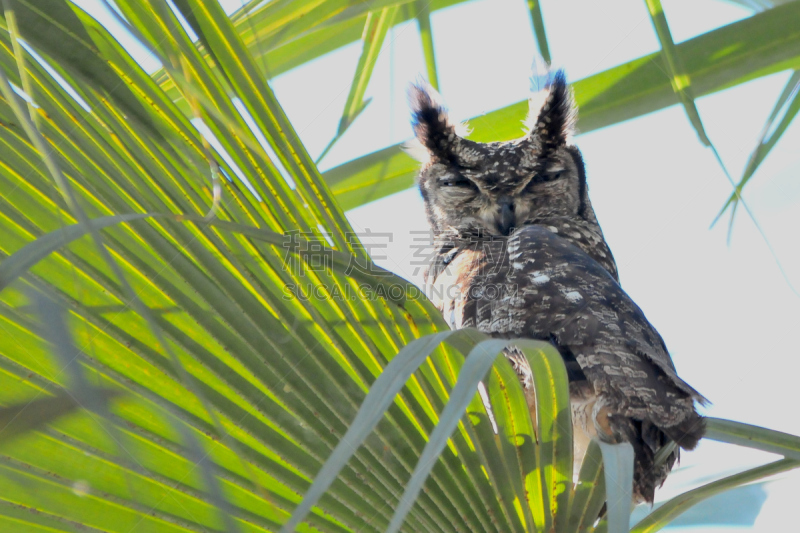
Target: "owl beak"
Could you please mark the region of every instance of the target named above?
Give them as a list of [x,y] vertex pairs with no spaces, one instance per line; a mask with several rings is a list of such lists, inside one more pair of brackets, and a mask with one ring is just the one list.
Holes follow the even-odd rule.
[[505,201],[501,203],[498,224],[498,228],[501,234],[507,237],[514,228],[515,218],[513,201]]

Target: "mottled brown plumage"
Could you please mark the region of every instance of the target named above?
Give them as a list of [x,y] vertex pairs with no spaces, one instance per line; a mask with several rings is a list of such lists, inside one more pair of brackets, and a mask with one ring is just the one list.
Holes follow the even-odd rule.
[[[678,457],[678,449],[665,454],[667,460],[655,465],[656,454],[673,442],[686,449],[693,449],[704,432],[703,421],[693,405],[706,399],[677,376],[664,342],[642,312],[619,285],[616,265],[598,224],[588,196],[583,160],[579,151],[571,142],[576,109],[562,72],[552,75],[541,106],[533,106],[531,133],[516,141],[481,144],[460,137],[434,92],[429,87],[413,86],[410,93],[416,137],[429,154],[421,170],[419,183],[438,252],[426,275],[431,297],[454,328],[473,327],[499,338],[532,338],[553,342],[564,358],[569,375],[576,440],[576,462],[582,457],[589,439],[595,436],[607,442],[631,442],[636,455],[634,490],[635,500],[652,502],[655,488],[661,485]],[[510,350],[507,354],[525,386],[530,388],[530,371],[518,352]]]

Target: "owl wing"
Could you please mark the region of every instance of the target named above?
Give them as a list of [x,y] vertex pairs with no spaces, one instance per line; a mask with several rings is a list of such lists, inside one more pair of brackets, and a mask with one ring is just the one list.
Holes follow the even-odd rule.
[[[660,428],[669,428],[696,417],[693,401],[704,403],[705,399],[678,376],[661,337],[642,312],[606,269],[573,244],[544,227],[532,225],[520,229],[507,239],[487,240],[455,246],[444,256],[453,258],[433,269],[435,300],[455,328],[470,326],[499,337],[521,337],[548,340],[557,346],[568,364],[575,361],[597,394],[603,394],[615,414],[651,421]],[[689,437],[685,447],[692,448]],[[437,286],[450,292],[436,291]]]

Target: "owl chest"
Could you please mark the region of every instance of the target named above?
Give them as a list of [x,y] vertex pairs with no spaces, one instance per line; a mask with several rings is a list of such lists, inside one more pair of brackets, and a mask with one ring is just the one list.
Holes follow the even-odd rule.
[[[537,261],[519,257],[498,245],[487,245],[460,251],[454,260],[443,269],[428,288],[428,294],[453,329],[472,327],[486,333],[501,337],[519,336],[532,337],[547,329],[550,323],[563,317],[560,311],[552,309],[553,299],[558,296],[559,282],[548,284],[549,280],[546,274],[532,269]],[[542,262],[541,267],[548,270]]]
[[[591,260],[567,242],[558,247],[534,238],[542,233],[529,230],[518,236],[501,241],[489,241],[461,249],[445,267],[441,269],[429,287],[429,295],[453,329],[471,327],[500,338],[520,337],[549,340],[554,337],[568,337],[578,343],[593,343],[609,318],[595,300],[602,296],[602,288],[592,276],[587,276],[580,259]],[[606,274],[606,282],[614,283]]]

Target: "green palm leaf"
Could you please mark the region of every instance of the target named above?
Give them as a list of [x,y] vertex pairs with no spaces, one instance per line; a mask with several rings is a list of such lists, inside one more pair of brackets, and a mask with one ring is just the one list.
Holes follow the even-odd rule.
[[[502,344],[470,331],[451,332],[435,308],[405,281],[373,264],[341,210],[406,186],[413,167],[392,149],[320,175],[265,79],[358,38],[371,11],[386,14],[363,62],[369,64],[395,10],[394,24],[417,17],[417,3],[338,0],[251,2],[229,18],[215,1],[119,0],[119,20],[164,66],[153,76],[144,71],[106,28],[68,0],[6,0],[0,36],[0,82],[6,80],[0,110],[0,432],[0,526],[10,531],[277,531],[293,517],[298,531],[383,531],[391,525],[409,531],[593,531],[608,485],[599,446],[591,446],[576,483],[572,476],[572,443],[565,369],[550,345],[518,341],[534,371],[537,401],[532,413],[513,369],[497,356]],[[678,46],[700,94],[797,64],[797,29],[789,28],[780,43],[772,36],[798,7],[788,4]],[[578,83],[585,130],[671,104],[675,98],[644,58]],[[761,448],[791,456],[798,446],[789,437],[748,429]],[[491,115],[506,136],[517,125],[519,104]],[[346,116],[353,120],[369,76],[357,78]],[[717,425],[715,437],[742,444],[741,429]],[[44,325],[33,309],[33,294],[47,294]],[[730,50],[722,62],[700,52]],[[729,49],[746,36],[759,46]],[[459,2],[444,0],[426,7],[433,11]],[[474,389],[483,379],[488,407]],[[369,169],[387,164],[393,179]],[[202,133],[208,131],[220,143],[218,153]],[[673,504],[678,511],[698,499]],[[608,516],[623,516],[610,504]],[[186,20],[198,42],[181,25]]]

